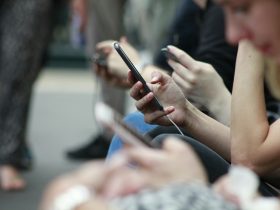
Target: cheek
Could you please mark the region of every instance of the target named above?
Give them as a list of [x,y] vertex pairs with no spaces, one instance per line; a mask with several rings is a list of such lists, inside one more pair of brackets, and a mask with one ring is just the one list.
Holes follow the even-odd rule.
[[254,34],[257,41],[260,39],[260,41],[269,40],[274,42],[278,40],[279,43],[280,41],[280,4],[270,3],[263,1],[258,4],[258,5],[254,7],[248,19],[248,23],[247,24],[251,29]]

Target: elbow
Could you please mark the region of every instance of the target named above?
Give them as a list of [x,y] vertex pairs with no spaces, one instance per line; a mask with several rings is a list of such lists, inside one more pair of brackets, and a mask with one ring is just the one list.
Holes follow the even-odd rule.
[[239,165],[244,166],[255,172],[256,174],[260,176],[264,176],[268,173],[270,172],[269,169],[265,163],[264,165],[264,162],[259,160],[259,156],[255,153],[252,154],[244,152],[239,152],[241,151],[235,152],[231,151],[231,161],[232,165]]
[[231,157],[231,161],[232,165],[241,165],[246,167],[254,171],[255,171],[255,166],[249,157],[245,155],[232,155]]
[[259,163],[261,162],[254,159],[254,157],[247,155],[241,155],[237,156],[237,155],[231,157],[232,163],[234,165],[240,165],[244,166],[248,168],[254,172],[259,176],[265,176],[271,172],[267,166],[267,165]]

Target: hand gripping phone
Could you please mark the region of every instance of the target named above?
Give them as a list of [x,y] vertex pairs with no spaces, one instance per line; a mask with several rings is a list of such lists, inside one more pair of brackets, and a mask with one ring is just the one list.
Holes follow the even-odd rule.
[[123,143],[128,145],[131,146],[141,146],[153,148],[159,148],[161,144],[152,142],[152,139],[139,133],[133,128],[128,125],[124,122],[123,121],[121,115],[117,113],[117,112],[107,105],[101,102],[98,102],[95,107],[95,114],[97,121],[103,125],[105,127],[111,130],[117,134],[122,139]]
[[[144,89],[144,93],[147,94],[152,91],[150,89],[147,85],[146,82],[139,72],[135,66],[131,61],[123,50],[118,42],[114,42],[114,44],[113,44],[115,49],[118,53],[122,59],[126,64],[130,70],[131,70],[132,74],[136,80],[141,82],[143,85]],[[153,105],[154,105],[158,108],[156,109],[163,111],[163,107],[155,96],[154,97],[152,101]]]
[[92,58],[92,61],[96,64],[103,67],[107,67],[107,62],[106,55],[104,53],[100,52],[99,53],[95,53]]

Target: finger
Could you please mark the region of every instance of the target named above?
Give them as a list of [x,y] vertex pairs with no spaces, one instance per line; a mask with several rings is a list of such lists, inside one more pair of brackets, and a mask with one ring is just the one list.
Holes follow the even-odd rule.
[[[116,173],[111,176],[104,187],[102,195],[106,197],[107,198],[111,198],[123,196],[125,195],[134,193],[138,191],[145,186],[146,180],[145,176],[143,176],[143,173],[139,173],[139,171],[134,169],[123,168],[123,170]],[[128,180],[130,181],[128,183],[127,179]]]
[[164,72],[157,71],[153,71],[151,74],[151,83],[154,84],[158,83],[165,84],[169,81],[170,77],[169,75],[162,73]]
[[174,106],[169,106],[171,107],[164,108],[164,111],[156,110],[154,110],[154,111],[150,113],[146,113],[144,116],[145,123],[146,122],[152,124],[154,123],[159,124],[162,122],[163,124],[164,122],[164,117],[169,114],[175,111],[175,110]]
[[134,84],[130,90],[130,96],[136,100],[140,100],[143,96],[141,93],[141,89],[143,88],[143,84],[139,81],[138,82]]
[[132,87],[137,81],[130,70],[129,70],[127,75],[127,79],[128,81],[131,85]]
[[193,71],[191,71],[187,68],[178,63],[171,60],[168,60],[168,64],[173,68],[174,72],[176,72],[181,78],[189,83],[190,83],[194,84],[196,81],[196,77]]
[[128,43],[128,40],[126,36],[122,36],[120,39],[120,43]]
[[137,165],[137,169],[139,167],[149,168],[147,169],[152,168],[156,165],[155,164],[159,162],[163,159],[161,150],[157,150],[146,147],[128,147],[130,148],[125,148],[122,153],[122,154],[126,160],[130,163],[134,163]]
[[103,49],[104,48],[111,48],[112,50],[113,46],[113,42],[114,44],[115,40],[105,40],[107,41],[103,41],[96,44],[96,49],[99,50]]
[[196,59],[195,61],[192,57],[182,50],[174,46],[170,45],[166,48],[168,48],[169,52],[175,56],[179,62],[180,63],[184,66],[190,69],[191,70],[195,69],[196,68],[195,64],[196,66]]
[[175,82],[181,89],[185,95],[186,97],[191,90],[192,88],[193,90],[193,85],[188,82],[184,80],[179,76],[178,75],[178,74],[174,72],[173,71],[172,78]]
[[140,111],[144,110],[149,103],[154,99],[154,94],[151,92],[150,92],[143,97],[138,100],[135,104],[136,108]]

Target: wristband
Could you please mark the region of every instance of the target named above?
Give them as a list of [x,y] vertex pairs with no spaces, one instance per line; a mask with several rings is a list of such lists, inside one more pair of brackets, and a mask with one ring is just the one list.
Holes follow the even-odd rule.
[[67,191],[59,195],[54,201],[51,209],[49,210],[73,210],[79,206],[80,205],[88,201],[92,197],[92,193],[89,189],[89,188],[83,185],[75,185],[67,190]]

